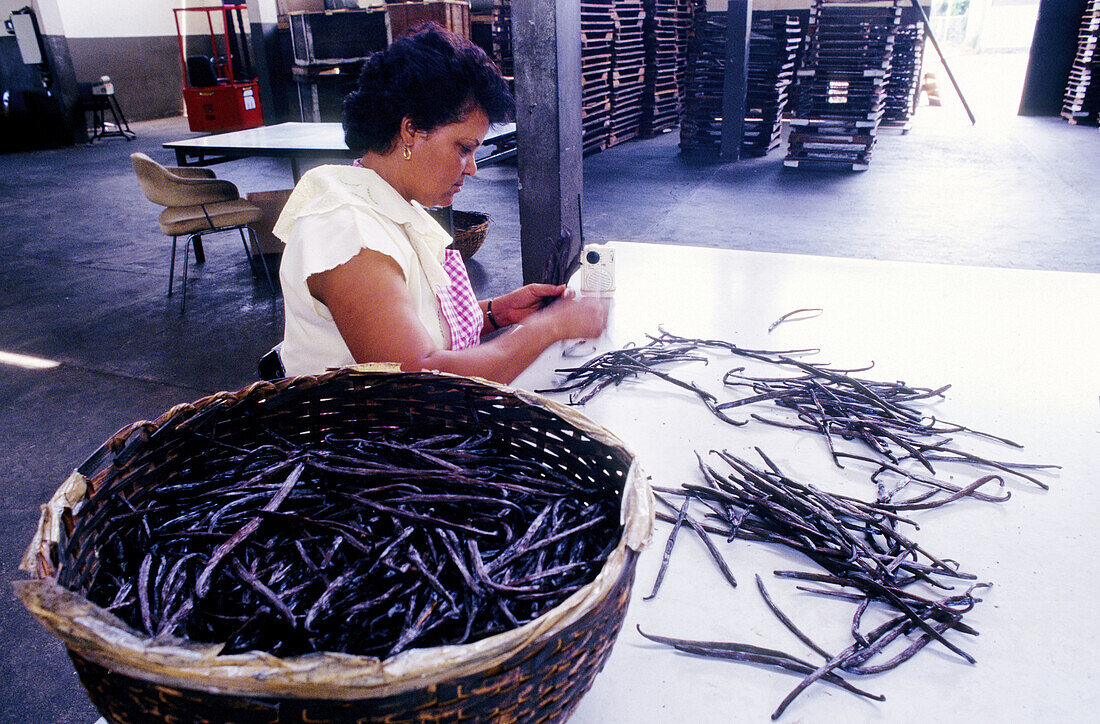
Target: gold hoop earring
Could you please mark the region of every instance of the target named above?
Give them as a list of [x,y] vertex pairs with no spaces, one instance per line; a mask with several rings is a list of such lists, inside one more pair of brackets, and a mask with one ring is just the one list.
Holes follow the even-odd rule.
[[405,143],[402,153],[403,157],[405,161],[411,160],[411,149],[409,145]]

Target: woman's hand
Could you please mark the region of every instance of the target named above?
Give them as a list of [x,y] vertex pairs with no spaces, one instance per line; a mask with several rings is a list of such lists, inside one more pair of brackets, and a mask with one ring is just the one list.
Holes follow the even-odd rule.
[[[606,327],[609,305],[608,299],[580,297],[573,289],[567,289],[566,285],[530,284],[492,300],[493,319],[502,327],[526,321],[546,325],[555,339],[573,339],[598,337]],[[487,323],[486,332],[494,331],[492,326]]]
[[552,327],[554,337],[559,340],[572,339],[592,339],[600,336],[606,328],[611,299],[598,297],[586,297],[579,295],[574,289],[564,289],[559,297],[548,307],[540,312],[537,318],[541,322],[544,318]]
[[[533,284],[528,284],[509,293],[493,299],[492,306],[493,317],[501,327],[519,323],[533,313],[538,311],[563,294],[566,289],[565,285]],[[491,326],[488,331],[492,331]]]

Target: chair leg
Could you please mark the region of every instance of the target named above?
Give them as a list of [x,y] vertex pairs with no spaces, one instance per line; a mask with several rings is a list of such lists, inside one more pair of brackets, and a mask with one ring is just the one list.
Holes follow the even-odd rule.
[[263,258],[262,252],[258,254],[259,259],[254,259],[249,248],[248,241],[245,236],[245,229],[247,229],[251,240],[259,253],[260,250],[256,232],[249,226],[238,227],[247,257],[252,268],[254,275],[258,277],[257,264],[263,268],[273,300],[276,296],[276,290],[266,262]]
[[194,246],[200,235],[194,234],[187,237],[185,245],[184,270],[182,288],[181,315],[185,312],[187,295],[188,272],[189,262],[189,255],[190,247]]
[[170,272],[169,279],[168,296],[171,297],[173,292],[174,272],[174,268],[176,256],[176,249],[178,240],[178,236],[172,236],[173,243],[170,261]]
[[196,263],[201,264],[205,263],[205,255],[202,243],[201,236],[195,236],[193,243],[195,253]]

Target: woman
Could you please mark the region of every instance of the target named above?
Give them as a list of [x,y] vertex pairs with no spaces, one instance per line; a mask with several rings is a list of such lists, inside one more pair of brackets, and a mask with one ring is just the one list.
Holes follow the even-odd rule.
[[[481,49],[435,25],[428,25],[367,59],[355,90],[345,99],[343,126],[348,147],[361,154],[353,166],[322,166],[307,172],[296,186],[274,230],[286,243],[280,274],[286,313],[282,358],[287,375],[314,374],[332,367],[364,362],[395,362],[405,370],[436,370],[509,382],[551,344],[563,339],[599,336],[606,324],[607,308],[603,301],[578,297],[561,286],[531,284],[492,300],[476,301],[458,251],[444,249],[452,241],[423,208],[450,205],[467,177],[476,174],[474,155],[491,125],[508,119],[513,103],[503,77]],[[481,335],[508,328],[488,342],[480,343]]]

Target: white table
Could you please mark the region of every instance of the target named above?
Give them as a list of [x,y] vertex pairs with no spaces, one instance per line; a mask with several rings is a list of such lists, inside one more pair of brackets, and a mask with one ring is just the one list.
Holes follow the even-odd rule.
[[[300,177],[300,162],[305,161],[316,162],[324,160],[354,158],[355,154],[346,147],[341,123],[317,123],[288,122],[278,124],[163,143],[163,147],[175,150],[178,166],[208,165],[234,159],[250,157],[290,158],[295,184]],[[478,165],[488,165],[515,156],[515,123],[492,125],[476,157]]]
[[[1062,470],[1044,476],[1050,491],[1011,481],[1012,500],[1000,505],[961,501],[941,510],[914,512],[922,530],[909,534],[933,552],[959,560],[963,568],[995,584],[966,618],[982,635],[950,637],[979,661],[973,667],[935,644],[892,673],[852,679],[856,685],[887,697],[884,703],[869,702],[830,686],[815,684],[795,701],[780,721],[989,722],[1096,721],[1100,692],[1094,660],[1100,639],[1098,546],[1100,439],[1100,277],[1093,275],[899,263],[636,244],[616,244],[617,288],[608,333],[593,346],[601,352],[643,339],[659,325],[684,336],[719,338],[762,349],[821,347],[817,361],[852,367],[874,360],[876,367],[863,376],[926,386],[953,385],[936,410],[943,418],[1015,439],[1026,449],[977,446],[1007,459],[1061,464]],[[660,594],[647,602],[670,526],[658,522],[652,545],[643,553],[626,622],[607,664],[571,720],[573,724],[657,722],[764,722],[800,678],[743,664],[693,657],[643,640],[634,626],[663,635],[753,643],[819,661],[766,610],[753,580],[758,572],[778,604],[812,637],[834,652],[848,645],[852,605],[798,593],[793,582],[772,577],[773,569],[816,570],[807,560],[769,546],[740,542],[722,547],[740,585],[730,590],[691,531],[682,531]],[[689,394],[655,378],[602,393],[581,410],[633,446],[654,485],[673,486],[697,479],[693,450],[727,449],[747,459],[759,445],[790,477],[869,498],[874,492],[863,472],[837,470],[818,437],[754,424],[736,428],[718,422]],[[710,363],[679,366],[672,373],[719,393],[722,374],[742,361],[720,356]],[[575,365],[556,344],[516,381],[517,387],[544,388],[556,367]],[[784,323],[768,334],[768,325],[794,308],[823,308],[817,319]],[[780,416],[773,406],[756,405],[757,412]]]
[[[1049,493],[1011,481],[1012,500],[1001,505],[960,502],[941,510],[914,514],[922,529],[910,535],[935,553],[959,559],[963,568],[995,584],[965,620],[981,632],[980,637],[950,637],[979,661],[972,667],[934,644],[899,669],[877,677],[852,678],[855,684],[888,698],[882,703],[865,701],[828,685],[815,684],[790,706],[782,722],[1095,722],[1100,705],[1100,688],[1093,660],[1100,639],[1097,547],[1100,492],[1096,474],[1100,436],[1100,335],[1094,316],[1100,308],[1100,278],[1096,275],[914,264],[621,243],[616,248],[617,284],[608,332],[587,349],[603,351],[641,340],[659,324],[675,334],[722,339],[762,349],[820,346],[819,360],[847,367],[875,361],[868,377],[927,385],[954,384],[937,410],[945,418],[1015,439],[1026,446],[1022,453],[989,447],[1009,459],[1059,463],[1062,471],[1044,476]],[[846,621],[852,606],[796,593],[793,582],[773,578],[775,568],[813,570],[812,563],[769,546],[740,542],[723,548],[740,585],[730,590],[692,533],[683,530],[659,596],[646,602],[670,526],[658,522],[652,544],[641,554],[631,606],[611,657],[572,717],[571,724],[764,722],[799,678],[742,664],[691,657],[641,639],[634,626],[664,635],[754,643],[816,660],[766,609],[753,583],[758,572],[783,610],[828,649],[838,650],[850,642]],[[630,444],[655,485],[670,486],[696,479],[693,451],[723,448],[747,458],[758,445],[791,477],[864,496],[872,495],[861,473],[837,471],[817,437],[757,425],[735,428],[717,422],[691,395],[652,378],[604,393],[581,409]],[[582,361],[560,357],[565,345],[554,345],[514,383],[521,388],[542,388],[553,380],[553,369]],[[708,365],[683,365],[672,372],[718,392],[722,373],[739,362],[718,356]],[[768,325],[794,308],[822,307],[816,319],[782,324],[769,334]]]

